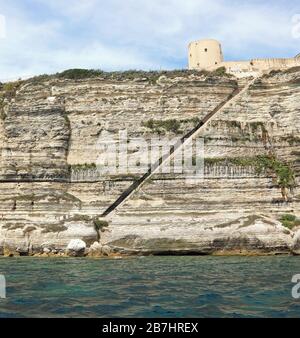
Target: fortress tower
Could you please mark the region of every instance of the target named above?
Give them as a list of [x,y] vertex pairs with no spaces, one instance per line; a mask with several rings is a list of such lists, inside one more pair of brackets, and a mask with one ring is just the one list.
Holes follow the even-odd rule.
[[293,58],[276,58],[254,59],[246,61],[224,61],[221,44],[217,40],[211,39],[206,39],[193,42],[190,43],[188,47],[189,51],[189,69],[194,70],[202,70],[213,71],[221,67],[225,68],[227,73],[231,74],[237,77],[242,77],[257,76],[264,72],[272,70],[281,70],[300,66],[300,53]]
[[189,69],[208,69],[212,67],[219,67],[222,62],[224,61],[221,44],[217,40],[211,39],[201,40],[189,43]]

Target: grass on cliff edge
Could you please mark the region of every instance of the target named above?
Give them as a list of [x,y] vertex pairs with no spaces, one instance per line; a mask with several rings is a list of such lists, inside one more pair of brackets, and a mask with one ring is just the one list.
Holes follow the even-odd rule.
[[129,80],[142,79],[151,83],[155,84],[159,77],[164,76],[169,78],[173,78],[182,76],[195,75],[199,76],[200,75],[222,77],[226,77],[230,78],[234,76],[226,73],[226,67],[221,67],[211,72],[203,70],[193,70],[181,69],[177,70],[153,71],[133,70],[123,71],[116,71],[108,72],[100,70],[94,69],[72,69],[66,70],[62,72],[50,75],[45,74],[33,77],[24,82],[36,83],[41,81],[54,79],[57,78],[64,79],[79,80],[91,78],[101,78],[107,80],[118,80],[116,81]]
[[61,73],[55,75],[60,78],[71,79],[83,79],[88,78],[99,77],[107,79],[126,80],[133,80],[139,78],[143,78],[152,81],[156,82],[160,76],[165,76],[170,78],[174,78],[179,76],[188,75],[208,75],[224,77],[231,77],[231,75],[227,74],[225,67],[221,67],[216,70],[211,72],[203,70],[202,71],[196,70],[186,70],[184,69],[180,70],[158,71],[152,71],[132,70],[124,71],[106,72],[101,70],[89,69],[70,69],[65,71]]

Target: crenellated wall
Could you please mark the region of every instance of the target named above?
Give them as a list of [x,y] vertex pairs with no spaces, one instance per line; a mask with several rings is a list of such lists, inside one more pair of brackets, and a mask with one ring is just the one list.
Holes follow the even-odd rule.
[[189,58],[189,69],[213,71],[221,67],[225,67],[227,72],[239,78],[254,76],[254,77],[271,70],[281,70],[296,67],[300,67],[300,59],[298,55],[293,58],[267,58],[253,59],[245,61],[224,61],[223,53],[221,44],[217,40],[211,39],[201,40],[190,43],[188,47],[189,53],[188,60]]

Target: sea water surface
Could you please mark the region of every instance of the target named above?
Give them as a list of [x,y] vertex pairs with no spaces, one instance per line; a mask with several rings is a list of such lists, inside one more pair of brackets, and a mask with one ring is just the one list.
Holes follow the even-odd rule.
[[0,317],[104,317],[108,318],[121,317],[158,317],[162,318],[175,317],[300,317],[300,300],[292,297],[291,290],[294,285],[291,281],[293,275],[300,274],[300,257],[186,257],[139,257],[119,260],[105,259],[69,259],[11,258],[0,258],[0,273],[6,276],[7,290],[6,299],[0,299]]

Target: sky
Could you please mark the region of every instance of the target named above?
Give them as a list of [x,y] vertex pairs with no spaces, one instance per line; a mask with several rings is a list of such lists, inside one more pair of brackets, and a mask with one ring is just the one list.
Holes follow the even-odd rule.
[[300,0],[276,0],[270,1],[244,0],[9,0],[0,0],[0,80],[11,79],[61,71],[72,68],[94,68],[108,71],[117,70],[136,69],[140,70],[181,69],[187,67],[187,46],[190,41],[207,38],[214,38],[222,43],[225,60],[243,60],[266,57],[292,57],[300,52]]

